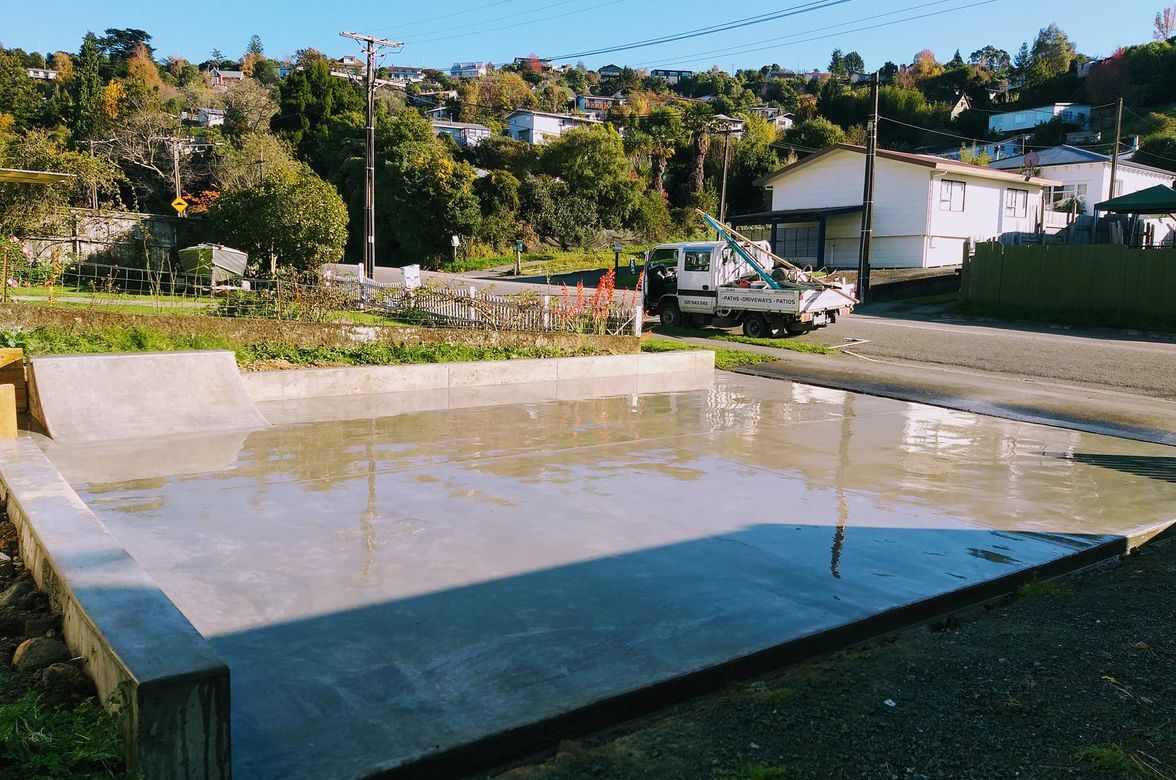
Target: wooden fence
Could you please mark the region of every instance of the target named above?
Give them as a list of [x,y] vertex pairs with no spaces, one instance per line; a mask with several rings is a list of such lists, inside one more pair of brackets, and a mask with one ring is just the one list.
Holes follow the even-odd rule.
[[974,254],[964,257],[961,282],[961,301],[976,305],[1047,312],[1075,312],[1168,317],[1176,315],[1176,250],[1160,249],[1142,250],[1110,245],[1005,246],[995,242],[977,244]]

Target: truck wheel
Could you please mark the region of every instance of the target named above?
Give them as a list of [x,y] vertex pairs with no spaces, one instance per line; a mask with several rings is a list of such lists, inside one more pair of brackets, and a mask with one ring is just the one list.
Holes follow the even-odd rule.
[[774,336],[774,332],[767,319],[763,315],[754,314],[747,317],[744,321],[742,327],[743,334],[748,337],[755,338],[770,338]]
[[665,327],[674,328],[678,328],[683,326],[683,317],[676,301],[670,301],[660,305],[659,314],[660,324]]

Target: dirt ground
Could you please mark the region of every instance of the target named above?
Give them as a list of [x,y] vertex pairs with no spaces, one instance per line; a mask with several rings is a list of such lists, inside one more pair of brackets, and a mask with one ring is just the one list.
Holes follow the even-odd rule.
[[782,671],[560,747],[556,753],[486,775],[501,780],[571,780],[575,778],[765,780],[780,778],[1037,778],[1129,777],[1176,780],[1176,540],[1154,543],[1117,566],[1089,570],[1061,581],[1029,584],[1014,598]]

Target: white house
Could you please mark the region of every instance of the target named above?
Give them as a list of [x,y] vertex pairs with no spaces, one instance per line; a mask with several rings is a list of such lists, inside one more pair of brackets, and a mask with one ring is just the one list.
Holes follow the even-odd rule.
[[425,81],[425,74],[423,68],[408,66],[392,66],[385,69],[389,80],[400,83],[418,83]]
[[519,109],[508,115],[508,135],[512,138],[536,145],[542,145],[572,129],[603,124],[598,120],[586,117]]
[[1067,212],[1075,201],[1078,206],[1077,213],[1093,215],[1095,204],[1116,197],[1133,193],[1159,185],[1172,186],[1176,178],[1176,173],[1137,163],[1130,159],[1130,153],[1120,156],[1113,193],[1111,187],[1111,160],[1109,156],[1088,150],[1064,145],[992,162],[989,167],[999,170],[1014,171],[1030,168],[1058,181],[1058,185],[1048,189],[1046,195],[1047,207]]
[[692,75],[693,71],[678,69],[652,69],[649,74],[651,77],[660,79],[665,81],[672,85],[676,85],[682,80]]
[[[1042,216],[1042,190],[1059,182],[964,164],[938,157],[880,150],[877,157],[871,265],[875,268],[917,268],[960,264],[966,240],[978,241],[1036,232]],[[755,183],[770,190],[771,211],[731,218],[731,222],[753,238],[770,240],[776,253],[802,265],[835,268],[856,267],[859,255],[865,156],[864,146],[838,145],[765,176]]]
[[224,125],[225,117],[225,110],[214,108],[199,108],[194,112],[182,111],[180,114],[180,120],[190,122],[202,127],[218,127]]
[[603,78],[619,76],[623,72],[623,68],[614,64],[610,64],[602,67],[598,70],[598,74]]
[[1058,117],[1067,123],[1084,127],[1089,123],[1092,109],[1090,105],[1069,103],[1055,103],[1055,104],[997,114],[989,117],[988,132],[999,133],[1007,133],[1031,130],[1039,125],[1044,124]]
[[489,127],[480,124],[433,120],[431,124],[435,135],[446,134],[453,138],[461,147],[475,147],[492,134]]
[[59,74],[56,70],[44,68],[27,68],[26,73],[29,78],[40,80],[52,81],[57,79]]
[[490,62],[476,61],[474,62],[458,62],[453,65],[450,70],[451,77],[458,78],[477,78],[486,76],[492,66]]
[[768,121],[779,132],[789,129],[796,124],[796,118],[794,114],[786,111],[781,108],[773,106],[754,106],[745,110],[749,113],[754,114]]

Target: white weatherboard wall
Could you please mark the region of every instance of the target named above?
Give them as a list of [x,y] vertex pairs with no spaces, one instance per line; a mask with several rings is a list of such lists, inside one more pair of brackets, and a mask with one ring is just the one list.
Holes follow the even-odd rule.
[[[960,264],[965,242],[986,240],[1008,233],[1031,233],[1036,231],[1041,212],[1042,192],[1040,187],[1029,183],[1007,182],[978,177],[949,173],[933,176],[929,202],[929,225],[926,256],[928,267]],[[940,197],[943,180],[963,182],[965,186],[964,198],[965,206],[961,213],[941,209]],[[1027,193],[1024,217],[1006,215],[1006,193],[1012,189]]]
[[[872,248],[872,266],[882,268],[923,267],[929,184],[929,170],[919,166],[878,158],[875,192],[874,230]],[[812,167],[799,169],[774,183],[771,196],[772,210],[815,209],[860,205],[865,169],[865,155],[849,151],[842,151],[830,155]],[[847,267],[856,265],[859,248],[861,220],[859,213],[829,218],[826,236],[826,266]],[[802,262],[815,262],[815,258],[795,258]]]

